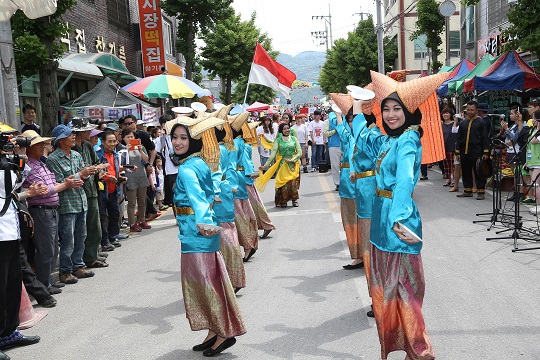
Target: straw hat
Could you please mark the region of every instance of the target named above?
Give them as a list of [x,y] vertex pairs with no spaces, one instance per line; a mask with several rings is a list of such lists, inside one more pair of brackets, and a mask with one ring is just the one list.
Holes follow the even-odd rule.
[[32,130],[27,130],[21,134],[22,136],[27,138],[31,143],[30,146],[33,146],[42,142],[48,142],[53,140],[55,138],[49,137],[41,137],[36,131]]
[[233,116],[228,116],[228,121],[232,128],[236,131],[240,131],[242,127],[242,125],[246,122],[249,117],[249,113],[248,112],[244,112]]
[[254,121],[256,122],[252,122],[248,123],[248,125],[251,130],[255,129],[260,125],[261,121]]
[[170,134],[174,125],[176,124],[180,124],[185,126],[188,127],[192,126],[201,121],[201,119],[199,118],[192,118],[185,116],[179,116],[172,120],[166,122],[165,125],[167,133],[168,134]]
[[335,104],[337,105],[340,110],[342,114],[347,114],[350,109],[353,105],[353,98],[348,94],[334,93],[330,93],[330,95]]
[[225,106],[225,105],[220,107],[220,109],[217,109],[218,111],[217,117],[224,120],[227,120],[227,116],[231,110],[233,108],[234,104],[230,104]]
[[202,133],[207,130],[217,126],[223,124],[227,121],[214,117],[210,117],[202,120],[201,120],[195,124],[188,127],[190,134],[193,139],[199,139],[202,137]]
[[416,109],[418,109],[423,102],[427,100],[448,77],[450,73],[440,73],[433,75],[404,82],[399,82],[377,72],[371,71],[371,75],[373,87],[376,96],[375,99],[379,104],[384,99],[394,92],[396,92],[409,112],[414,113]]

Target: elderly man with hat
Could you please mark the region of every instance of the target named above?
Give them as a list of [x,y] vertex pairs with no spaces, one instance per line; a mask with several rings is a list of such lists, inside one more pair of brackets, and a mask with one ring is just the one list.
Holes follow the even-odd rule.
[[[88,180],[84,182],[83,188],[87,197],[88,207],[86,220],[87,236],[85,243],[85,248],[83,256],[83,260],[88,268],[108,267],[104,258],[98,258],[98,250],[102,240],[99,208],[98,203],[98,189],[97,187],[98,175],[91,175]],[[71,149],[76,151],[81,155],[86,166],[100,166],[100,161],[90,141],[90,133],[98,126],[90,124],[88,119],[84,118],[73,118],[71,122],[71,128],[75,134],[75,146]]]
[[[93,277],[94,273],[86,269],[83,257],[85,242],[87,236],[86,223],[86,213],[88,209],[87,197],[81,186],[67,189],[59,194],[59,220],[58,224],[60,245],[60,255],[59,278],[62,283],[71,284],[77,283],[78,278]],[[72,129],[65,125],[59,125],[52,130],[57,148],[48,158],[47,166],[54,175],[57,182],[61,183],[68,179],[76,179],[86,181],[99,171],[95,166],[85,166],[82,156],[77,152],[71,150],[75,145],[75,135]]]
[[52,140],[52,138],[42,137],[33,130],[27,130],[22,135],[31,140],[31,145],[26,150],[26,154],[28,158],[27,163],[31,170],[22,186],[28,188],[34,183],[46,185],[49,190],[47,194],[33,197],[27,199],[29,211],[32,216],[35,225],[34,242],[36,252],[34,257],[35,263],[35,273],[38,280],[49,289],[51,293],[60,293],[59,289],[52,286],[50,276],[54,269],[58,253],[59,193],[69,189],[79,188],[83,185],[83,181],[72,177],[68,177],[57,183],[55,176],[41,160],[46,144]]

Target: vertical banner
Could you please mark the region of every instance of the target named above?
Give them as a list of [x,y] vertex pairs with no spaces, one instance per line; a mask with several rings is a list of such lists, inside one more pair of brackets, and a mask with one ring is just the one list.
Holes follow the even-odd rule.
[[159,0],[138,0],[139,19],[142,55],[143,59],[143,68],[144,76],[158,75],[162,73],[161,68],[165,66],[165,59],[163,39],[163,33],[161,9],[159,6]]

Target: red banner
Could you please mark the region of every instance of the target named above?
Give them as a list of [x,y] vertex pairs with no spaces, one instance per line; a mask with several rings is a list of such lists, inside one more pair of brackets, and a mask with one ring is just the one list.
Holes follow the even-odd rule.
[[163,44],[163,33],[161,9],[159,6],[159,0],[138,0],[140,30],[142,54],[143,60],[143,71],[145,77],[155,75],[162,74],[161,68],[165,66],[166,61]]

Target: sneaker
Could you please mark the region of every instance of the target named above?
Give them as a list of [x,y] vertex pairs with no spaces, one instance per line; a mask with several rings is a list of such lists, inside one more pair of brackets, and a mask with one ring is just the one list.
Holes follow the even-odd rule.
[[109,254],[106,252],[98,252],[98,256],[103,258],[107,258]]
[[117,240],[116,241],[112,241],[111,244],[112,245],[115,247],[120,247],[122,246],[120,242]]
[[93,271],[85,269],[86,268],[81,267],[73,271],[73,275],[78,278],[85,278],[92,277],[96,274]]
[[159,208],[160,211],[164,211],[168,209],[170,207],[166,205],[161,205]]
[[61,288],[65,287],[65,284],[60,282],[56,282],[51,285],[57,288]]
[[536,200],[534,198],[530,197],[527,197],[520,202],[523,204],[536,204]]
[[123,222],[120,226],[120,229],[125,229],[129,227],[129,225],[124,223]]
[[463,193],[455,196],[462,198],[460,197],[473,197],[473,194],[471,193],[464,193],[466,192]]
[[48,288],[48,292],[52,295],[58,294],[62,293],[62,289],[59,288],[55,286],[51,286]]
[[53,307],[57,305],[57,301],[51,296],[47,296],[46,298],[40,301],[37,303],[43,307],[49,308]]
[[120,233],[116,236],[115,235],[115,240],[124,240],[130,237],[129,236],[128,234]]
[[339,185],[336,185],[335,191],[339,191]]
[[101,246],[101,250],[105,252],[113,251],[115,250],[115,246],[113,246],[113,245],[109,243],[110,244],[104,245]]
[[308,173],[308,170],[306,166],[304,166],[303,169],[303,173]]
[[141,232],[142,230],[142,228],[137,224],[135,224],[130,226],[130,231],[133,232]]
[[484,193],[477,193],[476,201],[477,200],[484,200],[485,198],[485,197]]
[[78,282],[78,279],[70,273],[61,273],[59,276],[59,281],[65,284],[74,284]]
[[138,223],[139,227],[141,227],[143,229],[151,229],[151,226],[145,221],[141,222]]
[[422,176],[421,175],[420,180],[425,181],[423,180],[428,180],[428,176]]

